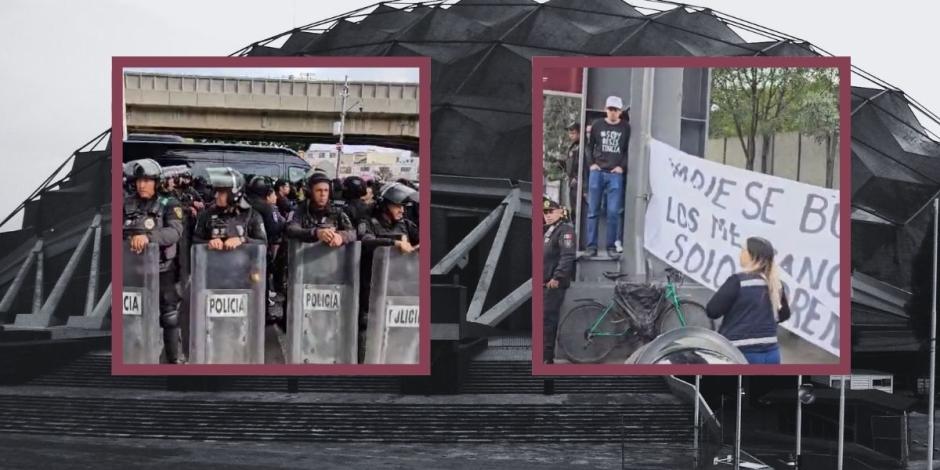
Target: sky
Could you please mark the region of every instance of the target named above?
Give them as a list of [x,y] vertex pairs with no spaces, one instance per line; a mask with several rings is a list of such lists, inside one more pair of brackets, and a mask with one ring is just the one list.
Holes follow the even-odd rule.
[[[0,179],[0,219],[12,210],[79,146],[110,126],[110,65],[112,56],[227,56],[250,43],[302,25],[369,5],[375,1],[273,0],[165,0],[161,1],[97,0],[93,3],[64,0],[3,0],[0,5],[0,95],[0,157],[4,170]],[[853,63],[904,90],[927,107],[940,114],[940,87],[936,87],[938,66],[935,59],[936,27],[940,2],[920,0],[897,0],[886,4],[811,0],[696,0],[699,4],[808,40],[835,55],[852,56]],[[0,231],[18,228],[16,223],[5,226]]]

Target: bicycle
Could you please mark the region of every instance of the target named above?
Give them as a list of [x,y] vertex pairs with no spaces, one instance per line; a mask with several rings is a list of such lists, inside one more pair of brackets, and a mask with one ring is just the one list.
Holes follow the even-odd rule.
[[[669,267],[666,271],[666,283],[661,287],[638,284],[618,283],[613,298],[604,305],[592,299],[579,299],[574,302],[583,302],[566,314],[558,328],[558,344],[564,354],[574,363],[596,363],[604,360],[616,346],[631,336],[638,336],[648,342],[660,333],[687,326],[700,326],[714,330],[714,322],[707,317],[704,306],[696,302],[679,298],[678,291],[684,281],[682,273]],[[636,287],[651,288],[659,291],[654,307],[646,312],[640,311],[629,303],[627,290]],[[627,275],[618,273],[603,273],[607,279],[616,280]]]

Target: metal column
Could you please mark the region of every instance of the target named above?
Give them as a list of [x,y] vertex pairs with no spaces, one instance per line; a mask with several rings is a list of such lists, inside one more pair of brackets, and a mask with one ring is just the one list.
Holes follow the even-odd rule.
[[938,236],[940,232],[938,228],[938,216],[940,216],[940,198],[935,198],[933,202],[933,243],[932,276],[931,316],[930,339],[930,355],[928,415],[927,469],[933,469],[935,434],[935,406],[936,356],[937,303],[938,277]]

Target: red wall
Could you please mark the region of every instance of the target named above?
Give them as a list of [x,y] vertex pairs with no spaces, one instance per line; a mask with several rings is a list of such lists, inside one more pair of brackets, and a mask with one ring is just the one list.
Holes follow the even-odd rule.
[[543,90],[549,90],[576,93],[580,94],[582,91],[582,79],[583,75],[582,68],[544,68],[542,76]]

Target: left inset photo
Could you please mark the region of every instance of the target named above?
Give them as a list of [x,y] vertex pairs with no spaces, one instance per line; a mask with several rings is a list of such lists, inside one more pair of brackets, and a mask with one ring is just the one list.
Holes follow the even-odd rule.
[[426,222],[429,203],[429,131],[429,61],[421,58],[114,58],[113,75],[112,231],[123,234],[112,238],[113,307],[112,370],[114,374],[361,375],[373,374],[420,375],[429,373],[429,249]]

